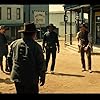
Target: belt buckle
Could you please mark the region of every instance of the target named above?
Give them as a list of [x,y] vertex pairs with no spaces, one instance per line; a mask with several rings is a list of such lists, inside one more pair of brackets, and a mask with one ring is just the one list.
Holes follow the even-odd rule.
[[52,48],[52,46],[49,47]]

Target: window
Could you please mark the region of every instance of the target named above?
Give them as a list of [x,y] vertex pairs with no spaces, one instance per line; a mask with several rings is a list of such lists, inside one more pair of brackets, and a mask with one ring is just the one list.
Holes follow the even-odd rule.
[[1,6],[0,9],[0,21],[1,19],[1,12],[2,14],[1,10]]
[[7,8],[7,19],[10,20],[11,20],[11,8]]
[[100,16],[96,16],[96,22],[100,22]]
[[20,18],[20,8],[17,8],[16,11],[16,19],[19,20]]

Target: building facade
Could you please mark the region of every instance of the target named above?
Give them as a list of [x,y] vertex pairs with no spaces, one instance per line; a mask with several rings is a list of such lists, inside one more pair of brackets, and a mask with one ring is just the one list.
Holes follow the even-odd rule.
[[[28,22],[35,22],[36,25],[39,30],[38,35],[39,38],[42,38],[42,34],[45,30],[46,32],[46,27],[49,23],[49,5],[45,4],[47,5],[25,5],[11,4],[13,5],[5,4],[6,5],[2,4],[0,6],[0,25],[7,25],[5,26],[9,27],[9,31],[5,34],[7,38],[8,42],[10,42],[16,39],[23,37],[23,34],[20,33],[19,35],[18,30],[22,28],[24,27],[22,27],[23,23]],[[41,31],[42,30],[44,31]]]
[[7,38],[8,42],[9,41],[13,40],[22,36],[19,34],[17,33],[19,32],[17,32],[20,27],[23,23],[23,17],[24,19],[23,12],[23,5],[2,5],[1,3],[0,8],[0,25],[7,25],[5,26],[9,27],[9,31],[5,34]]
[[[49,15],[49,23],[53,23],[55,25],[58,30],[58,32],[59,36],[64,37],[65,35],[65,28],[64,15],[65,14],[64,11],[53,11],[55,12],[50,12]],[[75,13],[74,12],[72,13],[73,17],[72,20],[73,18],[72,29],[72,34],[75,35],[76,34],[75,31],[76,33],[75,19]],[[68,20],[67,25],[66,29],[67,27],[66,31],[68,34],[69,36],[70,26],[70,21],[69,17],[70,19],[69,15],[70,17],[70,12],[67,12]]]
[[[87,13],[88,15],[88,22],[87,20],[88,29],[90,32],[93,38],[91,39],[93,39],[93,43],[96,44],[100,44],[100,5],[86,4],[82,5],[76,4],[78,5],[64,5],[65,15],[65,19],[67,16],[67,12],[70,11],[72,13],[73,10],[76,14],[76,17],[77,27],[76,27],[78,32],[79,28],[79,24],[81,23],[85,23],[84,22],[86,23],[84,19],[84,13]],[[72,44],[72,37],[70,34],[70,44]],[[70,27],[73,26],[71,25],[72,21],[70,19]],[[72,29],[71,27],[70,32],[71,34]],[[65,24],[66,22],[67,24],[67,20],[65,20]],[[66,24],[65,25],[65,30],[66,28]],[[71,15],[70,13],[70,17],[71,19]],[[65,33],[66,35],[66,32]],[[66,39],[66,36],[65,37]]]
[[49,5],[47,4],[40,4],[42,5],[38,4],[36,5],[30,4],[32,5],[24,5],[24,22],[33,22],[37,25],[36,26],[38,29],[39,30],[37,34],[37,38],[42,38],[44,33],[45,33],[46,29],[46,27],[49,23]]

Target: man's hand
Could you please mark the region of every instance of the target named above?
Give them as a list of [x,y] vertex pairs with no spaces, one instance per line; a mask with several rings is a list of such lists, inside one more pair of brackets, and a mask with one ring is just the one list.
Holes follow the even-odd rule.
[[43,53],[45,53],[45,50],[43,48]]
[[43,53],[45,53],[45,50],[44,45],[42,51],[43,49]]
[[58,48],[58,54],[60,51],[59,46]]
[[43,86],[45,83],[45,73],[44,71],[40,77],[40,86]]
[[84,51],[87,51],[88,50],[88,46],[84,48]]

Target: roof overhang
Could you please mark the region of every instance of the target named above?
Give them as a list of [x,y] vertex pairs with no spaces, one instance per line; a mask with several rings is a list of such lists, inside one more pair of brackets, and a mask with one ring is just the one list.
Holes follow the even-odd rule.
[[65,6],[64,10],[67,11],[71,11],[69,10],[80,12],[82,7],[84,11],[87,12],[88,12],[89,7],[90,9],[90,4],[86,4],[84,5],[65,5],[64,8]]

